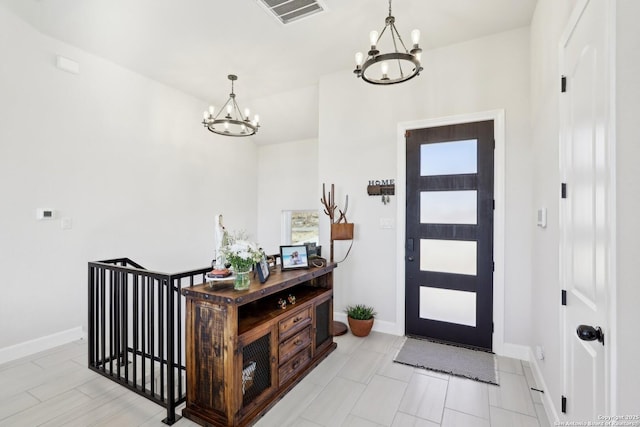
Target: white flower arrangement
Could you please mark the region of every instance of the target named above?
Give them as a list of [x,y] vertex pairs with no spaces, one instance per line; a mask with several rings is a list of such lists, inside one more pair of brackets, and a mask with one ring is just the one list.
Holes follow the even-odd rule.
[[249,271],[253,265],[262,260],[263,252],[255,243],[242,238],[243,236],[234,235],[236,236],[230,236],[228,245],[222,248],[223,253],[227,262],[231,264],[232,268],[237,272]]

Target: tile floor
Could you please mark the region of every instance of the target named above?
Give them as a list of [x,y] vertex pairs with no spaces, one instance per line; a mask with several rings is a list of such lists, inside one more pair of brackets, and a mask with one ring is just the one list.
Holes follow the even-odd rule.
[[[513,427],[550,426],[542,405],[540,393],[530,389],[536,386],[528,362],[498,357],[500,387],[393,363],[393,358],[405,338],[373,332],[368,338],[358,338],[349,334],[336,338],[338,348],[264,416],[256,423],[256,427],[294,426],[299,427],[337,426],[360,427],[375,426],[410,427],[460,426]],[[163,408],[86,369],[86,342],[78,341],[21,359],[0,365],[0,426],[118,426],[163,426],[162,420],[166,415]],[[184,417],[173,425],[177,427],[196,426]]]

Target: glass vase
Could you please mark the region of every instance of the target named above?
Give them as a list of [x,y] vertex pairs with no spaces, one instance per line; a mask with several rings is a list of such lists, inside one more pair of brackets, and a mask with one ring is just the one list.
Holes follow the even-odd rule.
[[250,277],[251,269],[244,271],[236,271],[236,275],[234,281],[234,290],[245,290],[249,289],[250,285]]

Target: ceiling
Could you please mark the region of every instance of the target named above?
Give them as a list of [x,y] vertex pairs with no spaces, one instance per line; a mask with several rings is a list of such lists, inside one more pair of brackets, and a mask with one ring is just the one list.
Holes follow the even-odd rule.
[[[252,100],[279,100],[279,94],[296,100],[295,92],[300,89],[302,98],[318,91],[308,89],[317,85],[320,76],[339,71],[352,73],[354,52],[368,50],[368,31],[382,29],[388,10],[388,0],[321,0],[327,11],[284,25],[262,7],[258,0],[0,0],[6,6],[42,32],[204,100],[203,109],[209,102],[220,105],[227,99],[229,91],[228,73],[238,74],[235,89],[240,105],[249,107]],[[413,27],[422,31],[421,48],[428,50],[529,25],[537,0],[394,0],[393,11],[398,29],[406,41]],[[272,142],[269,138],[259,141],[259,137],[268,126],[268,115],[263,111],[255,111],[260,113],[263,126],[255,142]]]

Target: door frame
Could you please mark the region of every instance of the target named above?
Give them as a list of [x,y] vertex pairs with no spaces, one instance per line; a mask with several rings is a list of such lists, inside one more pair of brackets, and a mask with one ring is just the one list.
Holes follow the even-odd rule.
[[409,130],[459,124],[489,120],[494,120],[494,137],[495,141],[494,160],[494,196],[495,202],[493,235],[494,239],[493,253],[495,265],[493,280],[493,316],[494,320],[493,345],[493,350],[496,354],[523,359],[528,358],[528,354],[524,354],[517,346],[509,346],[504,343],[504,271],[505,201],[505,113],[503,109],[397,123],[397,160],[396,195],[398,199],[396,216],[397,231],[396,251],[397,255],[396,266],[396,315],[397,335],[405,335],[405,269],[406,213],[406,145],[405,132]]

